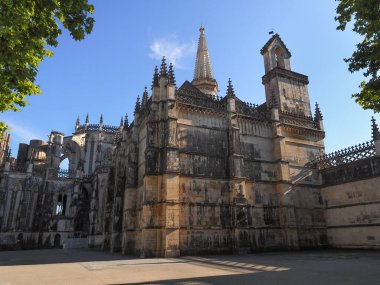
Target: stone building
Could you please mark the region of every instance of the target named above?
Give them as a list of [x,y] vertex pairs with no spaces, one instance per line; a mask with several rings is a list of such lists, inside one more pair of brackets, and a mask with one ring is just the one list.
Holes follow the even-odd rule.
[[9,148],[10,142],[10,135],[4,130],[0,132],[0,165],[3,165],[5,162],[10,153],[10,146]]
[[[159,69],[155,68],[150,96],[146,87],[141,98],[137,98],[133,120],[130,124],[126,115],[118,127],[104,125],[102,115],[98,124],[90,124],[88,115],[84,125],[77,121],[73,135],[67,136],[54,130],[47,141],[33,140],[28,144],[20,144],[17,159],[3,163],[0,178],[0,248],[71,247],[95,247],[141,256],[174,256],[205,253],[250,252],[260,250],[318,248],[329,246],[340,247],[380,247],[380,190],[376,187],[380,179],[380,137],[376,121],[372,123],[373,141],[329,155],[324,154],[324,138],[323,117],[317,104],[313,116],[308,93],[308,77],[291,70],[290,59],[292,55],[278,34],[274,35],[261,49],[265,70],[262,80],[265,90],[266,101],[259,105],[241,101],[235,93],[231,80],[228,81],[226,95],[221,96],[211,68],[211,63],[203,27],[201,27],[193,81],[186,81],[177,88],[172,64],[168,68],[164,57]],[[70,160],[67,171],[60,170],[60,163],[66,159]]]

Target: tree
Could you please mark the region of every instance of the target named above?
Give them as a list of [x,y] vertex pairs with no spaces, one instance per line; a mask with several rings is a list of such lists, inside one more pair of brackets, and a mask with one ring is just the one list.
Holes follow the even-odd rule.
[[376,112],[380,112],[380,79],[379,75],[380,61],[380,0],[335,0],[339,2],[337,9],[336,8],[337,15],[335,19],[339,24],[337,29],[344,31],[348,23],[353,21],[353,31],[364,37],[362,41],[356,45],[357,49],[355,50],[350,58],[344,59],[349,65],[348,69],[351,73],[356,71],[363,70],[363,75],[369,80],[360,82],[360,92],[352,95],[356,102],[365,109],[371,109]]
[[[85,35],[91,33],[93,28],[94,20],[90,15],[94,10],[93,5],[89,4],[87,0],[0,0],[0,113],[8,110],[19,111],[27,105],[26,97],[30,95],[35,95],[41,93],[40,87],[34,83],[38,70],[39,63],[46,57],[50,57],[54,54],[47,47],[57,47],[58,43],[57,38],[62,32],[61,27],[67,29],[74,40],[80,40],[84,39]],[[7,128],[4,123],[0,121],[0,130]]]

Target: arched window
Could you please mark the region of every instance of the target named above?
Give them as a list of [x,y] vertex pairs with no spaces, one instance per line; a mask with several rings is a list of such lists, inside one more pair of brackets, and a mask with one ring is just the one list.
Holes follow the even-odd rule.
[[274,53],[276,62],[276,66],[281,68],[285,68],[284,57],[284,55],[282,49],[280,47],[276,47],[274,50]]
[[58,197],[56,209],[56,215],[60,215],[64,216],[65,214],[66,207],[67,195],[65,195],[59,194]]
[[63,159],[60,163],[59,168],[62,170],[68,170],[69,168],[69,160],[67,157]]

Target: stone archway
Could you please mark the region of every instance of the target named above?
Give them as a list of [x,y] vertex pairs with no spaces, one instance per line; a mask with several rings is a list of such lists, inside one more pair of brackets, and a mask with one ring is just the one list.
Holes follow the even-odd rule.
[[54,238],[54,247],[56,248],[60,248],[61,246],[61,238],[60,234],[56,234]]

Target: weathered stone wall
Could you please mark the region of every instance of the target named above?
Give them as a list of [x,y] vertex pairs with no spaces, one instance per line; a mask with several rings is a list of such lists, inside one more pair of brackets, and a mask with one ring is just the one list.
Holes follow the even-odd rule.
[[322,188],[322,193],[326,208],[325,213],[329,245],[333,247],[358,248],[380,248],[380,193],[379,189],[380,181],[380,176],[325,187]]

